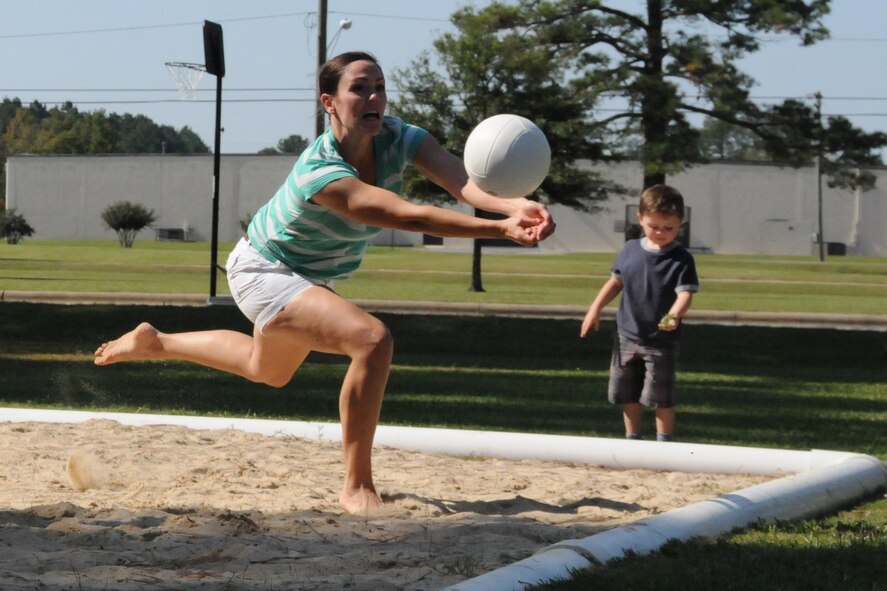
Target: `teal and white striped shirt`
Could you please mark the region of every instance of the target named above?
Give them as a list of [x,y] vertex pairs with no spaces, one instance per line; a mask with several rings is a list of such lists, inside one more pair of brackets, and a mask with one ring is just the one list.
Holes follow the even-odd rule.
[[[288,178],[268,203],[254,215],[248,229],[250,243],[268,260],[282,262],[301,275],[314,279],[327,280],[347,278],[357,270],[371,238],[379,232],[379,228],[356,222],[312,201],[312,196],[331,182],[346,177],[358,177],[357,170],[341,157],[337,140],[330,129],[301,154]],[[377,186],[400,194],[403,188],[403,172],[407,164],[411,163],[427,131],[410,125],[395,117],[385,117],[382,130],[374,139]]]

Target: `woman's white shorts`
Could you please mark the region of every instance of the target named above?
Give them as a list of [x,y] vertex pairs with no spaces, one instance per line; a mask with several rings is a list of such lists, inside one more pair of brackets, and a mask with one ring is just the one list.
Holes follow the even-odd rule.
[[300,275],[281,262],[271,262],[261,255],[246,239],[241,239],[237,244],[229,256],[226,265],[228,283],[232,295],[239,309],[263,332],[266,324],[300,293],[315,285],[328,286],[330,282],[315,280]]

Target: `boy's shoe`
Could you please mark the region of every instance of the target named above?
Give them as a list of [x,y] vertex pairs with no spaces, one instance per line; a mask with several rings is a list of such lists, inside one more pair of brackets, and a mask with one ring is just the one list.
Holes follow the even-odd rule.
[[630,440],[642,440],[643,438],[640,434],[632,433],[627,433],[625,437]]
[[671,442],[675,440],[673,434],[659,433],[657,433],[657,441],[662,442]]

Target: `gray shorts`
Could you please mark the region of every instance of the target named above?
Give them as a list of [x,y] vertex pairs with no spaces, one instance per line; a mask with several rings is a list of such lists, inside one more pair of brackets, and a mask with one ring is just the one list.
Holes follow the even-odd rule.
[[331,282],[311,279],[300,275],[281,262],[271,262],[264,257],[243,238],[237,244],[229,256],[226,265],[228,283],[232,295],[239,309],[263,332],[266,324],[300,293],[315,285],[328,286]]
[[608,401],[615,404],[639,403],[651,408],[670,408],[676,406],[675,393],[676,372],[675,365],[677,353],[676,348],[664,348],[645,346],[619,335],[615,338],[610,368],[610,376],[608,390]]

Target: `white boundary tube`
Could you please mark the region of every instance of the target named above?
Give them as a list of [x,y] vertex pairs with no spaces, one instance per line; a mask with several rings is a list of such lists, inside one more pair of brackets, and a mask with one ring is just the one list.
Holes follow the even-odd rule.
[[[758,522],[784,521],[816,516],[850,504],[887,487],[887,466],[872,456],[823,450],[802,451],[679,443],[667,443],[551,435],[386,426],[378,426],[375,445],[434,453],[584,463],[619,469],[645,469],[690,472],[731,473],[783,476],[779,479],[711,499],[578,540],[567,540],[544,548],[531,557],[447,588],[451,591],[511,591],[570,575],[574,571],[632,553],[643,554],[655,551],[671,539],[686,540],[700,536],[715,536]],[[287,435],[318,441],[341,442],[341,425],[334,423],[147,414],[0,408],[0,422],[50,422],[75,423],[93,419],[106,419],[129,425],[179,425],[194,429],[235,429],[272,436]]]
[[632,552],[641,555],[654,552],[671,539],[685,541],[696,537],[716,536],[760,522],[786,521],[816,516],[853,503],[887,486],[887,467],[872,456],[849,455],[836,464],[782,478],[678,509],[582,539],[564,541],[544,548],[531,557],[449,587],[444,591],[513,591],[556,579],[570,578],[573,571],[604,563]]

